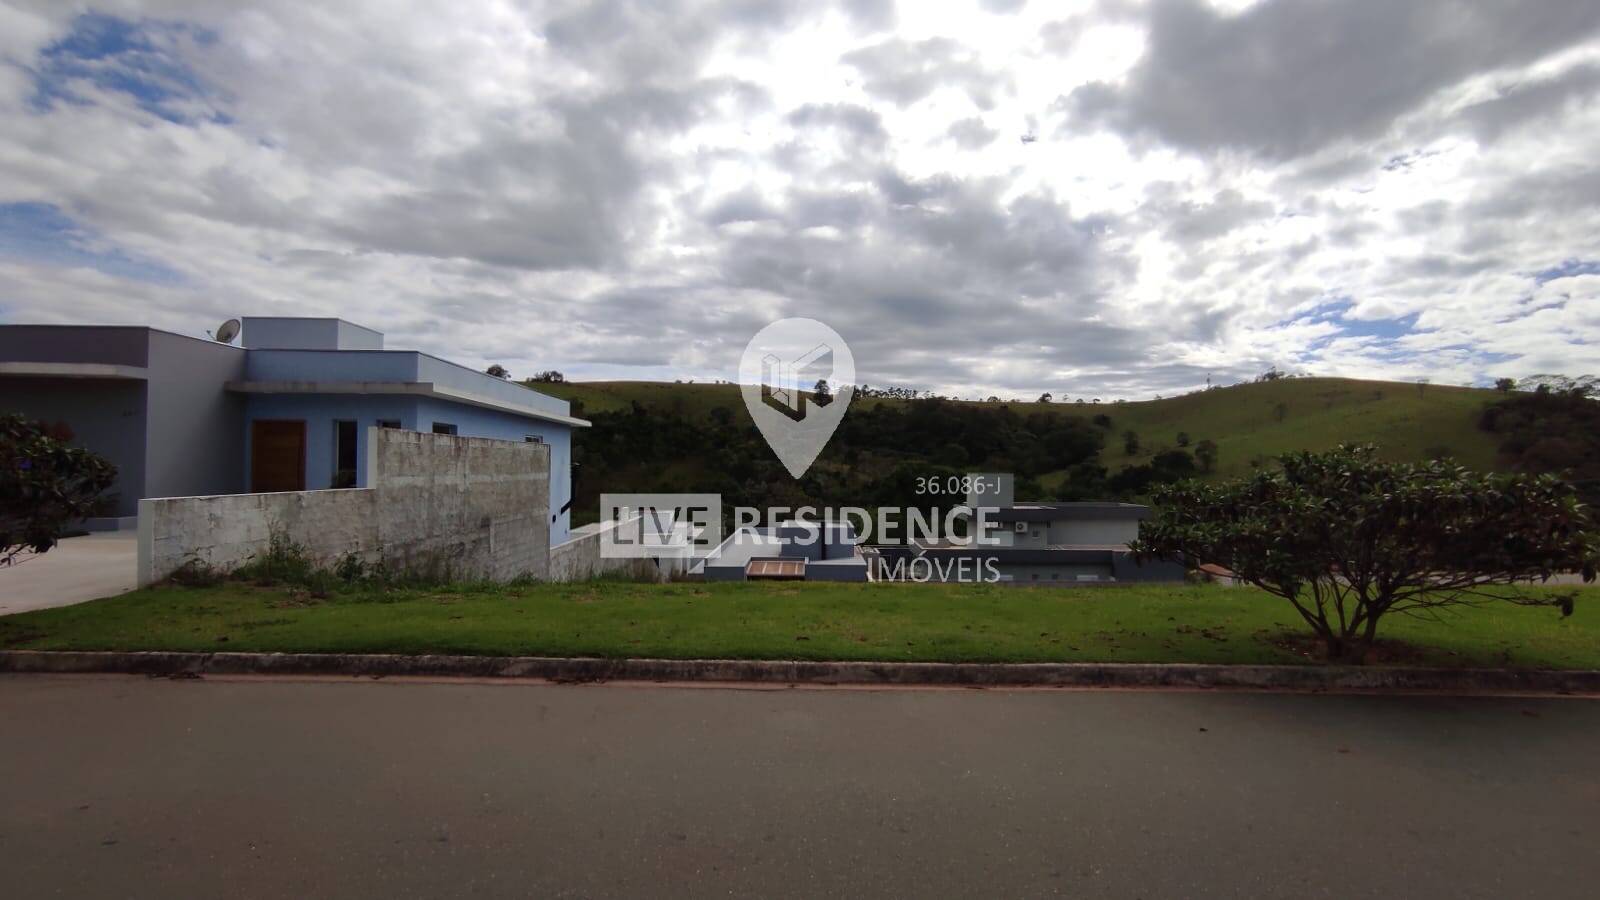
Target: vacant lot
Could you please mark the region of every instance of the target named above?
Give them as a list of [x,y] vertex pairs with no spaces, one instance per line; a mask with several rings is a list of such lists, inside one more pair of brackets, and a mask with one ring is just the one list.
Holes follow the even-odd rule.
[[[595,581],[587,584],[421,590],[348,589],[319,599],[302,590],[235,583],[203,588],[161,587],[90,603],[0,618],[0,648],[28,649],[304,651],[843,660],[1192,662],[1291,663],[1310,661],[1305,633],[1286,603],[1253,589],[1192,586],[1038,589],[943,585],[703,584],[651,585]],[[1386,625],[1380,662],[1435,665],[1600,668],[1600,589],[1584,588],[1570,619],[1551,609],[1502,605],[1461,611],[1435,623],[1397,616]]]

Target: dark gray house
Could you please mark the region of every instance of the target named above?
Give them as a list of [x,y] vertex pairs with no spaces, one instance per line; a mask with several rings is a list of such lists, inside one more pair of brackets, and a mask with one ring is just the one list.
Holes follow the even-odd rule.
[[690,572],[714,581],[751,580],[868,581],[868,562],[857,549],[858,540],[850,525],[837,523],[790,522],[771,526],[748,526],[737,529],[704,559],[691,567]]
[[112,518],[130,520],[94,523],[102,526],[131,525],[140,498],[235,493],[244,490],[242,464],[247,436],[244,424],[245,396],[224,391],[223,384],[244,378],[245,355],[240,348],[145,327],[0,325],[0,411],[67,426],[78,443],[109,459],[118,469]]
[[1136,559],[1127,547],[1138,537],[1139,523],[1149,515],[1148,506],[1110,501],[1068,502],[1014,502],[1011,474],[974,474],[964,511],[971,522],[980,518],[989,525],[980,543],[920,542],[901,548],[879,548],[880,557],[888,563],[880,571],[909,573],[913,578],[939,580],[947,572],[951,579],[991,580],[1020,585],[1049,585],[1165,581],[1181,581],[1186,577],[1183,564]]

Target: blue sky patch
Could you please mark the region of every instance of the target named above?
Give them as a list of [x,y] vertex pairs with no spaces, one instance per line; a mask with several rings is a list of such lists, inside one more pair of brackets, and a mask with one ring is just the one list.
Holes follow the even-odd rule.
[[1323,345],[1337,338],[1370,337],[1385,341],[1392,341],[1412,333],[1418,318],[1417,314],[1410,314],[1396,318],[1361,319],[1349,317],[1348,313],[1357,304],[1346,296],[1318,306],[1308,314],[1302,316],[1300,320],[1315,322],[1323,321],[1333,323],[1341,329],[1341,333],[1327,338],[1319,343]]
[[54,205],[43,203],[0,203],[0,258],[67,268],[90,268],[111,276],[155,283],[174,284],[184,280],[179,273],[157,262],[139,258],[123,251],[78,224]]
[[1570,259],[1565,261],[1559,266],[1537,272],[1533,276],[1538,283],[1543,284],[1561,278],[1589,274],[1600,274],[1600,260],[1586,260]]
[[193,124],[203,121],[227,123],[229,118],[215,108],[215,95],[178,53],[185,43],[203,45],[215,40],[214,33],[181,23],[141,21],[137,23],[94,12],[78,16],[69,34],[43,49],[33,70],[34,88],[31,104],[36,111],[48,111],[58,103],[88,104],[83,92],[85,86],[128,95],[144,110],[174,123]]

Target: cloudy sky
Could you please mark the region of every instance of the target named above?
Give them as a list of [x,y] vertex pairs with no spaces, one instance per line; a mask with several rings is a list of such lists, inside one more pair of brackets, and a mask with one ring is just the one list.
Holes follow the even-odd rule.
[[398,3],[0,2],[0,322],[147,323],[198,336],[229,315],[336,315],[387,331],[390,346],[417,347],[476,366],[500,361],[518,375],[555,367],[573,378],[734,378],[745,341],[771,319],[799,314],[824,320],[851,342],[861,381],[971,394],[1143,397],[1247,377],[1273,365],[1306,373],[1473,383],[1495,376],[1600,371],[1600,5],[1591,0],[1245,0],[901,2]]

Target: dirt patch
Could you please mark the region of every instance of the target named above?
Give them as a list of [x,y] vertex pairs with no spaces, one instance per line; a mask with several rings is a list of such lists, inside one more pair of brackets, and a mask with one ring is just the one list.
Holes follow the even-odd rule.
[[[1458,662],[1451,653],[1442,659],[1440,654],[1418,645],[1395,639],[1379,639],[1369,651],[1362,662],[1366,665],[1411,666]],[[1328,662],[1326,649],[1320,640],[1309,634],[1293,632],[1277,632],[1262,630],[1256,633],[1258,638],[1281,650],[1306,660],[1321,663]]]

